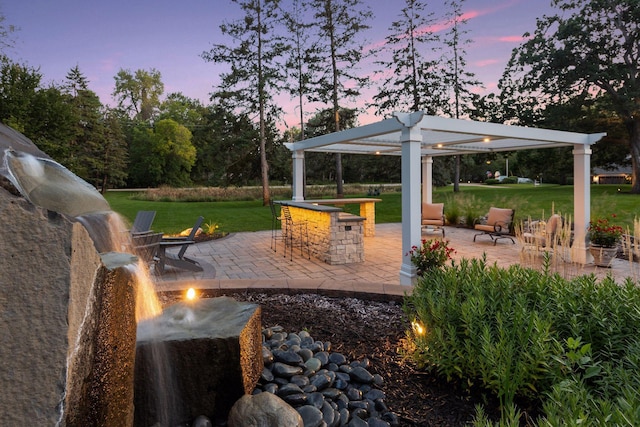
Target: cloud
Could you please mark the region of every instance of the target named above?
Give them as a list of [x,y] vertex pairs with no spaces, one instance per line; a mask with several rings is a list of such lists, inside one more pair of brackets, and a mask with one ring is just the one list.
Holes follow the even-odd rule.
[[500,61],[496,59],[488,58],[489,59],[478,60],[480,61],[475,61],[474,64],[478,67],[485,67],[494,65],[499,63]]
[[500,42],[513,43],[521,43],[529,39],[528,37],[518,36],[512,35],[514,36],[505,36],[499,37],[496,39]]

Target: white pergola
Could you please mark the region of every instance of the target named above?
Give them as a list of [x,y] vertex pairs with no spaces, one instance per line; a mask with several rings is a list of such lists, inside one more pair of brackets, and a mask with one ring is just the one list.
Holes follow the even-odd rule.
[[303,201],[304,169],[304,151],[319,152],[401,156],[402,204],[402,243],[403,259],[399,274],[401,285],[412,285],[416,277],[416,271],[407,254],[414,245],[419,246],[421,241],[421,201],[432,202],[432,157],[558,147],[563,146],[573,146],[574,164],[574,242],[572,248],[572,261],[587,264],[588,252],[586,233],[590,218],[590,165],[591,145],[600,140],[607,133],[586,134],[429,116],[420,111],[412,113],[395,113],[393,117],[374,123],[293,143],[286,144],[293,156],[293,201]]

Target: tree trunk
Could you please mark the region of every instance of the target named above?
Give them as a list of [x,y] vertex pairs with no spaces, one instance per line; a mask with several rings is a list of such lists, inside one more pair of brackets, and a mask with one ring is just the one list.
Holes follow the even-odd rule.
[[455,155],[455,160],[454,182],[453,191],[455,192],[459,192],[460,171],[460,166],[461,160],[460,155]]
[[640,118],[635,118],[629,125],[630,140],[629,140],[632,163],[632,186],[631,193],[636,194],[640,194]]
[[258,27],[259,29],[257,38],[258,42],[257,50],[258,56],[257,60],[258,70],[258,93],[259,103],[260,151],[261,173],[263,200],[263,206],[269,205],[270,201],[270,194],[268,173],[269,167],[267,162],[266,147],[266,125],[265,110],[266,106],[265,83],[265,79],[263,71],[262,40],[262,35],[260,31],[262,29],[261,14],[260,10],[258,10]]
[[103,177],[102,181],[102,185],[100,193],[103,194],[105,194],[107,189],[108,178],[107,174],[104,174]]
[[342,161],[340,152],[335,154],[336,166],[336,174],[337,194],[337,198],[342,198],[344,197],[342,172]]

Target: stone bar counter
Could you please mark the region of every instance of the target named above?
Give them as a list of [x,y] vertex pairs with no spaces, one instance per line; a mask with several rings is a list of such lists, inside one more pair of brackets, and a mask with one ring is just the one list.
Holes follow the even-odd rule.
[[341,198],[339,199],[316,199],[306,200],[303,202],[321,205],[333,205],[340,207],[349,204],[359,204],[360,206],[359,216],[363,218],[364,236],[366,237],[375,236],[375,202],[382,202],[382,199],[376,198]]
[[[308,233],[309,248],[312,255],[326,263],[333,265],[363,262],[365,258],[363,237],[364,233],[363,225],[365,218],[344,212],[341,208],[316,204],[309,201],[300,202],[294,201],[278,201],[274,203],[289,207],[293,222],[298,224],[306,221]],[[294,234],[294,240],[298,240],[300,236]],[[282,222],[283,232],[286,224]]]

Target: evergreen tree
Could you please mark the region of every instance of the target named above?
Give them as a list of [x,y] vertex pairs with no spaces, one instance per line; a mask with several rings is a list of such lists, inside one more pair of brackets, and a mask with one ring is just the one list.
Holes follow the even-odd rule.
[[[426,12],[426,3],[420,0],[405,0],[405,6],[401,11],[399,20],[393,22],[390,27],[391,34],[385,37],[385,44],[381,51],[387,54],[389,59],[375,62],[383,69],[380,73],[384,76],[378,92],[373,98],[378,114],[385,115],[397,110],[425,111],[429,114],[435,114],[443,109],[448,102],[440,73],[439,63],[440,39],[430,28],[436,23],[433,12]],[[428,52],[430,57],[425,57]]]
[[304,105],[311,91],[311,82],[313,75],[313,70],[319,60],[317,41],[312,40],[313,23],[305,20],[305,15],[308,11],[309,5],[307,0],[293,0],[292,5],[283,15],[288,36],[285,39],[287,43],[287,56],[285,65],[289,71],[289,79],[292,83],[288,85],[290,95],[296,97],[298,102],[300,130],[297,135],[300,139],[304,138],[304,118],[305,114]]
[[234,22],[222,24],[220,28],[223,34],[229,36],[238,43],[234,46],[227,44],[216,44],[211,50],[201,54],[205,60],[220,63],[228,63],[231,67],[231,71],[221,75],[222,82],[212,98],[234,111],[253,114],[257,111],[259,118],[259,146],[263,200],[263,204],[268,204],[270,199],[269,182],[269,174],[267,158],[268,116],[275,117],[278,109],[272,97],[282,84],[283,80],[282,69],[278,61],[282,54],[285,46],[275,32],[279,21],[279,0],[233,0],[245,13],[243,18]]
[[[466,70],[466,55],[465,46],[471,42],[465,36],[467,32],[462,27],[468,22],[463,17],[462,8],[465,0],[448,0],[445,4],[450,8],[447,16],[447,20],[450,26],[444,40],[447,49],[443,66],[443,73],[445,84],[450,88],[449,93],[453,108],[445,109],[445,113],[454,118],[460,118],[467,115],[471,107],[473,97],[471,93],[471,88],[479,85],[473,74]],[[453,192],[459,192],[461,156],[456,154],[455,159],[454,183]]]
[[[88,89],[88,81],[76,65],[67,74],[63,90],[68,96],[74,115],[74,137],[67,143],[70,145],[67,160],[67,167],[77,175],[89,182],[98,177],[97,170],[102,168],[99,154],[105,143],[105,131],[102,113],[102,105],[97,95]],[[97,186],[99,183],[94,182]]]
[[[345,102],[360,95],[360,91],[368,82],[366,78],[359,77],[354,72],[358,64],[364,57],[364,44],[356,42],[358,34],[369,28],[367,22],[372,16],[369,7],[359,0],[312,0],[311,5],[315,11],[314,15],[319,33],[320,42],[319,46],[320,52],[319,61],[314,64],[315,100],[331,105],[334,122],[334,133],[344,129],[340,122],[340,107],[339,102]],[[335,178],[337,186],[337,197],[343,197],[342,157],[338,152],[335,156]]]

